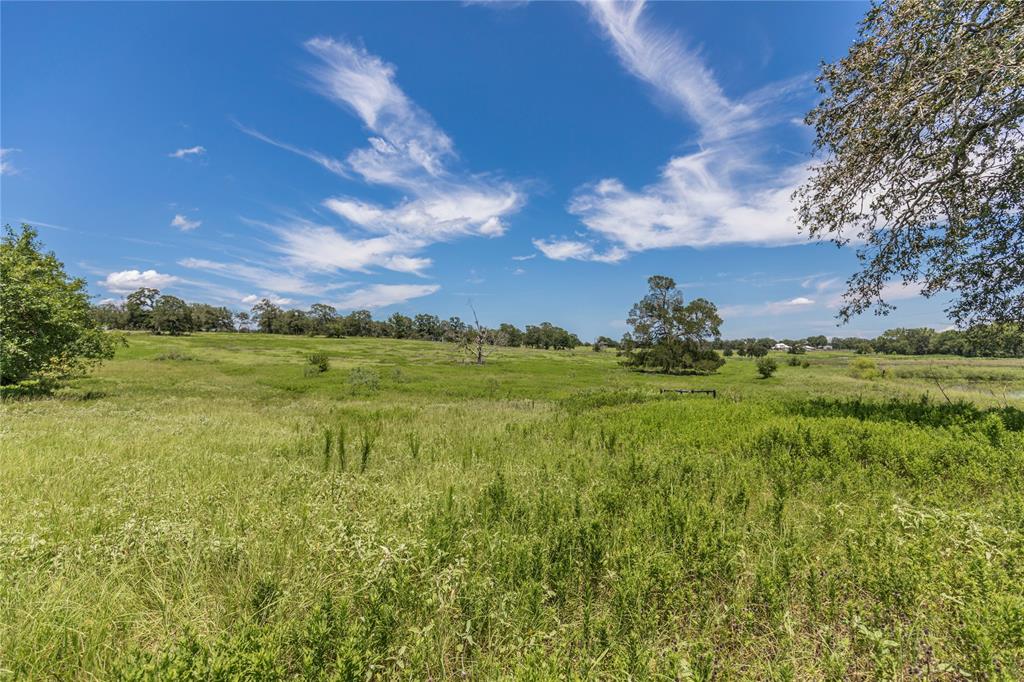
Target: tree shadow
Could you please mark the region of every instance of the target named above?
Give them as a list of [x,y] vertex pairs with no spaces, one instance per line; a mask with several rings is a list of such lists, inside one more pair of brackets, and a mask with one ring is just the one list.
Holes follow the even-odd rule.
[[933,427],[944,427],[969,424],[982,421],[990,415],[998,415],[1007,430],[1016,432],[1024,431],[1024,410],[1010,406],[981,408],[967,401],[938,402],[923,396],[917,400],[893,398],[886,401],[875,401],[858,398],[849,399],[833,398],[815,398],[791,403],[790,411],[801,416],[820,417],[851,417],[864,421],[898,421]]

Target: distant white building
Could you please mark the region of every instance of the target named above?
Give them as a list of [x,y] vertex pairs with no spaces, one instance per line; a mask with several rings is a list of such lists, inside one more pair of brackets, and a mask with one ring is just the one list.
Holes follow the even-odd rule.
[[780,342],[774,345],[771,349],[778,351],[786,351],[790,350],[790,346],[784,343]]

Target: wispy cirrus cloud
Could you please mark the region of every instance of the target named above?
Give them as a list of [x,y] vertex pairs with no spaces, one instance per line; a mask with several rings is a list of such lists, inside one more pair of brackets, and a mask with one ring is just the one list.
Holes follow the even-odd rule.
[[338,301],[337,306],[343,309],[375,309],[403,303],[410,300],[430,295],[440,290],[440,285],[396,284],[376,284],[363,288],[354,290]]
[[177,262],[180,266],[257,286],[266,291],[314,296],[345,285],[344,283],[329,285],[318,284],[303,276],[289,273],[284,273],[268,267],[242,262],[224,262],[193,258],[186,258]]
[[127,294],[141,288],[154,288],[158,289],[183,282],[180,277],[152,270],[141,271],[133,269],[115,272],[111,272],[99,284],[112,293]]
[[[272,246],[292,269],[322,274],[340,270],[366,273],[379,269],[422,276],[433,262],[421,253],[430,245],[465,237],[496,237],[505,233],[507,218],[519,210],[526,196],[516,184],[487,175],[476,175],[457,170],[458,159],[452,139],[398,86],[395,67],[359,46],[320,36],[307,41],[304,48],[317,60],[307,68],[314,90],[356,116],[370,134],[367,147],[351,151],[342,161],[319,152],[297,148],[239,124],[239,128],[253,137],[313,160],[339,176],[360,179],[367,184],[393,188],[405,196],[396,204],[383,204],[346,193],[327,197],[321,203],[339,223],[334,225],[293,218],[266,226],[278,239]],[[362,291],[375,293],[381,301],[386,291],[413,291],[412,285],[393,285],[404,289],[380,289],[381,284]]]
[[175,214],[170,224],[172,226],[184,232],[191,231],[201,226],[202,221],[198,220],[192,220],[181,214]]
[[186,148],[180,148],[175,151],[168,154],[169,158],[183,159],[194,156],[197,157],[205,155],[207,150],[204,146],[200,145]]
[[277,140],[259,131],[244,125],[237,121],[233,121],[236,127],[247,135],[271,145],[306,158],[320,165],[329,171],[342,177],[348,177],[344,162],[315,150],[306,150]]
[[[777,101],[791,95],[806,82],[802,78],[771,85],[738,100],[728,97],[698,52],[673,33],[662,30],[647,19],[645,2],[595,2],[585,4],[592,18],[600,26],[625,69],[651,86],[660,100],[677,109],[696,124],[699,151],[674,157],[663,166],[657,181],[639,189],[630,189],[618,178],[607,178],[578,188],[567,207],[596,237],[607,241],[611,246],[603,249],[593,245],[570,258],[599,261],[615,247],[623,253],[616,261],[633,252],[676,247],[705,247],[734,244],[777,245],[804,242],[793,221],[790,194],[807,176],[802,163],[780,169],[766,162],[750,134],[767,125],[786,121],[787,117],[777,110]],[[552,250],[540,250],[550,257]]]
[[375,268],[419,275],[432,264],[431,259],[409,255],[427,245],[428,241],[400,234],[388,234],[367,238],[348,236],[333,227],[297,220],[285,225],[272,227],[280,241],[271,247],[285,256],[288,264],[294,267],[321,273],[343,270],[359,272],[368,272]]

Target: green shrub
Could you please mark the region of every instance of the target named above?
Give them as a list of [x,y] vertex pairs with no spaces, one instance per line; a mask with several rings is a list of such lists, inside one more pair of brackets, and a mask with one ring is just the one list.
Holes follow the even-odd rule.
[[369,368],[357,367],[349,371],[347,382],[353,392],[376,392],[380,386],[380,375],[374,370]]
[[765,379],[771,377],[777,370],[777,362],[772,358],[765,356],[758,359],[756,365],[758,373]]
[[787,363],[788,365],[793,367],[800,366],[801,360],[794,355],[792,355],[788,358]]
[[853,359],[850,363],[850,376],[854,378],[866,380],[872,380],[882,375],[873,359],[861,357]]
[[330,367],[329,357],[326,353],[320,352],[308,354],[307,359],[308,366],[318,373],[322,373],[328,371]]

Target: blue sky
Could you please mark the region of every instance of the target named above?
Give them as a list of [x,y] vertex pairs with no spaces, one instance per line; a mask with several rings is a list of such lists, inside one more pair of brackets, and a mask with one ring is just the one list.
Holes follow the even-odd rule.
[[97,300],[116,299],[140,286],[242,309],[264,295],[292,307],[327,301],[342,310],[370,306],[378,318],[396,311],[468,316],[471,299],[485,324],[555,322],[586,337],[621,335],[628,307],[644,293],[649,274],[670,274],[690,297],[708,297],[723,311],[725,336],[872,335],[893,326],[947,326],[942,304],[897,284],[888,293],[898,312],[886,318],[865,315],[838,329],[834,317],[843,282],[857,265],[852,250],[808,242],[793,226],[789,195],[805,175],[813,135],[800,120],[816,98],[813,81],[819,62],[844,55],[866,6],[858,3],[460,4],[406,3],[308,4],[4,4],[2,12],[2,221],[33,223],[74,274],[84,276]]

